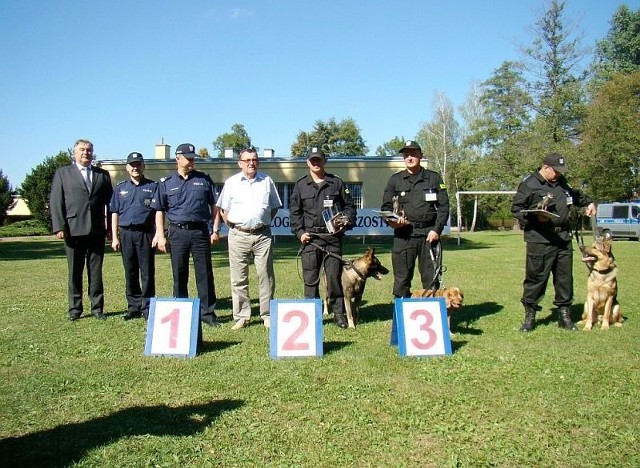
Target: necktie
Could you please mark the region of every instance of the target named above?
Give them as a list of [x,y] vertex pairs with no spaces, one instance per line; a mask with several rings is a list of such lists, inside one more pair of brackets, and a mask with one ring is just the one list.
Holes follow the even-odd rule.
[[82,172],[83,177],[85,184],[85,185],[90,192],[91,188],[91,183],[90,170],[87,168],[83,168],[81,172]]

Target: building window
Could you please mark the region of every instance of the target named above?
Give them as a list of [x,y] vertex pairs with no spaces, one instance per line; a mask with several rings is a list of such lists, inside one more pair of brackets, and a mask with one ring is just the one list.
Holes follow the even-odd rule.
[[[283,208],[288,210],[290,205],[290,199],[295,183],[276,183],[276,187],[281,200],[283,204]],[[362,183],[345,183],[345,188],[349,191],[355,206],[357,209],[363,208],[362,201]]]
[[350,193],[351,197],[355,207],[359,209],[363,208],[362,189],[362,183],[345,183],[345,187]]
[[276,187],[280,198],[283,205],[283,208],[288,210],[290,205],[290,198],[294,187],[294,183],[276,183]]

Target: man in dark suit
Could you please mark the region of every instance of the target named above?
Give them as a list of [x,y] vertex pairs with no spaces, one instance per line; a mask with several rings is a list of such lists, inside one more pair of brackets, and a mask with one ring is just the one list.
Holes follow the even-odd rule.
[[54,234],[59,239],[64,239],[68,265],[68,282],[69,320],[74,321],[80,317],[83,311],[83,295],[82,280],[85,262],[88,268],[89,295],[91,303],[91,312],[98,319],[105,320],[104,310],[104,291],[102,273],[108,218],[107,209],[113,190],[109,173],[101,168],[92,166],[93,152],[93,145],[90,141],[81,139],[76,142],[73,150],[74,162],[70,165],[59,168],[54,175],[50,197],[50,209]]

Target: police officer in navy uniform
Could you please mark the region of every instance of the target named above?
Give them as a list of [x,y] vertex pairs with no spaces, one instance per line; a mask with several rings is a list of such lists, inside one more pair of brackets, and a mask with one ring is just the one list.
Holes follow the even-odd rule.
[[[195,146],[187,143],[177,146],[176,153],[177,172],[160,180],[158,186],[158,195],[152,202],[152,208],[158,210],[156,217],[156,232],[154,243],[161,252],[170,252],[173,275],[173,297],[184,298],[188,297],[189,262],[190,254],[193,258],[197,290],[200,301],[200,321],[211,326],[220,326],[215,314],[216,296],[211,254],[211,245],[219,241],[220,222],[213,182],[208,175],[195,169]],[[163,231],[165,213],[168,220],[168,240]]]
[[[524,239],[526,243],[526,259],[525,276],[521,301],[524,307],[524,321],[520,328],[521,332],[529,332],[534,328],[536,311],[540,310],[539,302],[544,295],[550,275],[553,274],[553,283],[555,292],[554,303],[558,309],[558,326],[567,330],[574,331],[578,329],[571,319],[570,309],[573,299],[573,260],[572,237],[570,222],[570,206],[586,207],[585,214],[589,216],[596,216],[596,207],[591,198],[570,187],[564,175],[568,169],[566,158],[558,153],[550,153],[545,156],[539,169],[525,177],[518,188],[512,204],[512,213],[524,230]],[[545,212],[529,212],[543,207]]]
[[[339,177],[325,172],[326,157],[321,149],[314,147],[307,152],[307,164],[310,172],[296,181],[289,203],[291,230],[303,245],[301,254],[303,273],[305,298],[319,298],[319,274],[324,262],[327,283],[328,303],[333,312],[336,325],[341,328],[348,328],[344,307],[344,299],[341,282],[342,264],[339,258],[342,254],[342,238],[345,230],[330,234],[324,221],[322,211],[328,208],[343,212],[353,227],[356,219],[356,210],[350,195]],[[336,256],[328,255],[310,243],[312,242]]]
[[151,246],[155,230],[155,211],[151,206],[152,199],[156,196],[157,188],[157,182],[150,180],[144,176],[145,165],[143,155],[138,152],[131,152],[127,158],[126,169],[129,175],[129,179],[118,183],[110,201],[110,211],[112,215],[112,250],[121,252],[125,273],[126,295],[128,307],[126,312],[122,317],[125,321],[140,317],[148,318],[150,298],[155,296],[155,249]]
[[423,289],[438,289],[440,285],[436,276],[433,249],[440,241],[440,237],[448,219],[449,213],[449,200],[446,187],[441,176],[435,172],[421,167],[422,149],[416,141],[408,140],[398,152],[403,156],[406,169],[391,176],[384,191],[381,211],[398,211],[398,218],[393,219],[387,218],[387,222],[394,230],[392,261],[394,277],[393,295],[398,298],[410,297],[410,290],[417,259]]

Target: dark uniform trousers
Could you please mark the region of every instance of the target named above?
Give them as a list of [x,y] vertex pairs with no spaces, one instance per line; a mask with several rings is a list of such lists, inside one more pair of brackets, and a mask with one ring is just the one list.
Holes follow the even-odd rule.
[[121,226],[119,235],[122,258],[125,272],[126,292],[129,314],[140,314],[148,320],[150,298],[155,296],[155,252],[151,245],[152,239],[151,226],[147,229],[130,229]]
[[68,289],[69,313],[77,315],[81,314],[83,310],[83,294],[82,290],[83,274],[86,259],[88,285],[88,292],[91,302],[91,313],[103,312],[104,302],[104,291],[102,275],[102,270],[105,248],[105,234],[92,234],[84,236],[65,237],[65,248],[67,259],[69,276]]
[[523,294],[522,301],[523,305],[539,310],[538,303],[546,291],[549,274],[552,273],[555,293],[554,304],[558,306],[570,306],[573,301],[573,253],[571,240],[557,245],[531,242],[526,242],[526,273],[523,285]]
[[200,300],[200,316],[201,320],[208,317],[215,318],[216,297],[211,257],[210,238],[206,223],[202,223],[203,227],[199,229],[183,229],[170,224],[169,229],[169,241],[173,275],[173,297],[188,298],[189,261],[190,253],[192,254],[194,266],[198,296]]
[[424,289],[438,289],[440,286],[437,280],[434,284],[435,265],[431,257],[430,245],[426,240],[426,236],[394,237],[392,253],[392,263],[394,274],[394,280],[393,293],[395,297],[410,297],[411,293],[411,283],[414,275],[416,259],[418,259],[418,267],[422,285]]
[[[342,264],[339,259],[325,253],[311,244],[306,244],[301,255],[302,261],[304,285],[304,294],[306,299],[316,298],[320,298],[319,289],[320,280],[319,276],[324,261],[324,267],[326,276],[328,305],[330,310],[337,314],[344,314],[344,305],[343,292],[341,282],[342,268]],[[341,239],[337,237],[330,237],[326,238],[314,238],[313,242],[330,252],[340,256],[342,255]]]

